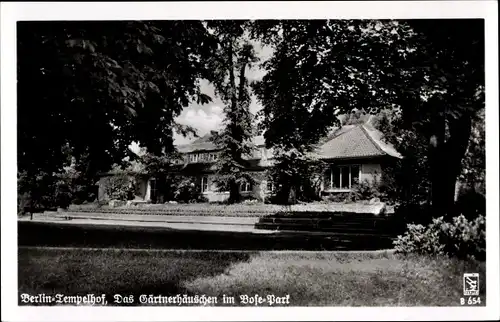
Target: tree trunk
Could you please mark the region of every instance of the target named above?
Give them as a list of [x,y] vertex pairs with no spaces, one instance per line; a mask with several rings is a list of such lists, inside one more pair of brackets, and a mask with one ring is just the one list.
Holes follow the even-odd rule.
[[279,190],[279,191],[277,195],[277,203],[280,204],[284,205],[295,204],[296,202],[295,193],[294,189],[290,186],[286,186]]
[[245,75],[246,63],[245,63],[240,66],[239,82],[238,99],[240,103],[244,100],[244,97],[243,97],[245,89]]
[[455,201],[456,183],[462,169],[462,160],[464,157],[467,150],[472,129],[472,116],[468,113],[464,113],[461,117],[450,124],[450,139],[446,142],[445,151],[448,157],[447,161],[443,166],[447,172],[446,180],[445,205],[447,211],[446,214],[450,217],[455,216],[460,214],[458,209],[455,206]]
[[[233,48],[232,38],[230,41],[228,53],[229,77],[231,95],[230,96],[231,103],[230,124],[231,132],[231,136],[234,140],[238,140],[237,125],[236,110],[238,105],[237,102],[238,98],[236,94],[236,87],[233,56],[234,55]],[[235,180],[230,180],[228,184],[230,194],[228,202],[231,203],[237,203],[240,199],[239,187]],[[231,143],[230,147],[229,147],[232,159],[237,161],[239,158],[237,148],[235,144]]]
[[297,192],[295,187],[293,185],[290,189],[288,196],[288,201],[287,199],[288,204],[296,204],[297,202]]
[[288,204],[288,201],[290,193],[290,186],[288,185],[283,185],[277,189],[276,200],[278,204],[282,204],[284,205]]
[[229,187],[230,193],[228,202],[231,204],[239,202],[240,200],[239,186],[235,180],[231,180],[229,183]]
[[445,148],[446,121],[444,107],[445,104],[438,99],[434,99],[428,102],[432,114],[431,117],[433,134],[431,135],[429,143],[430,178],[431,184],[431,196],[432,212],[431,216],[436,218],[446,215],[446,190],[445,188],[447,180],[446,167],[447,156],[444,150]]
[[456,215],[455,204],[455,190],[456,182],[461,170],[461,163],[466,151],[472,126],[471,117],[468,113],[464,113],[460,118],[449,122],[450,135],[448,140],[444,141],[445,122],[444,117],[436,120],[435,135],[431,138],[430,151],[432,192],[432,201],[433,217],[452,217]]
[[296,188],[292,182],[292,178],[284,176],[285,177],[280,178],[279,181],[280,187],[278,188],[276,198],[278,203],[284,205],[295,204],[297,199],[296,198],[296,192],[297,194]]

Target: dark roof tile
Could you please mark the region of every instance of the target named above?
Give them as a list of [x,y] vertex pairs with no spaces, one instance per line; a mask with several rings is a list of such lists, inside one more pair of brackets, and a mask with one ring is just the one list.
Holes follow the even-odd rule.
[[[387,155],[398,158],[402,157],[394,148],[391,144],[384,142],[382,133],[368,124],[350,125],[335,129],[324,139],[318,143],[314,154],[320,158],[327,159],[336,159],[357,158],[383,156]],[[188,153],[200,151],[216,151],[217,147],[210,141],[210,135],[208,134],[190,144],[176,146],[180,153]],[[256,147],[263,147],[265,143],[263,136],[256,136],[253,140]],[[258,148],[251,159],[258,159],[261,157],[261,152]]]

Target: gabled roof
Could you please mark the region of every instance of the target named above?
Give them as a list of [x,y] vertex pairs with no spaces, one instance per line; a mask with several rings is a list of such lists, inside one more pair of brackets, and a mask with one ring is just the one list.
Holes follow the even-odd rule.
[[197,139],[191,143],[187,144],[179,145],[176,146],[178,151],[181,153],[188,153],[198,151],[209,151],[216,150],[216,146],[210,141],[211,136],[210,134],[206,134],[206,135]]
[[[191,143],[187,144],[179,145],[177,146],[177,150],[181,153],[188,153],[200,151],[205,151],[205,152],[218,150],[215,144],[210,140],[212,134],[207,134],[197,139]],[[258,147],[265,145],[264,136],[254,136],[253,139],[253,144]]]
[[[193,173],[208,172],[213,172],[217,170],[217,165],[214,163],[200,162],[195,163],[191,163],[179,164],[172,165],[172,169],[174,169],[179,172]],[[245,160],[244,166],[246,170],[262,170],[269,166],[269,165],[257,159],[251,160]]]
[[365,124],[361,126],[366,132],[368,136],[373,142],[375,144],[386,154],[393,157],[398,158],[402,158],[402,155],[395,149],[393,145],[389,143],[384,141],[382,133],[369,124]]
[[[382,133],[374,128],[369,124],[360,124],[358,125],[348,125],[335,129],[325,138],[318,143],[314,154],[321,159],[343,159],[388,156],[398,158],[402,157],[394,148],[391,144],[384,142]],[[200,138],[190,144],[181,145],[177,146],[178,151],[182,153],[189,153],[199,151],[214,151],[218,150],[214,143],[210,141],[211,134],[208,134]],[[252,141],[256,147],[262,147],[266,144],[263,136],[255,136]],[[260,159],[262,151],[258,150],[253,155],[252,159]],[[272,158],[269,154],[266,159]]]
[[398,158],[402,156],[395,150],[393,146],[387,143],[382,140],[382,133],[371,126],[367,124],[361,124],[359,125],[349,125],[333,131],[328,137],[316,150],[316,154],[323,159],[343,159],[384,156],[386,155]]

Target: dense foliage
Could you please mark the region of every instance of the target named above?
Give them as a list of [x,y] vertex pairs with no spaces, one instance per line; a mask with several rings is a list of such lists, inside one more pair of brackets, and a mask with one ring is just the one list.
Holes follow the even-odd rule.
[[410,253],[415,253],[437,255],[447,255],[465,258],[472,257],[481,260],[485,260],[486,250],[486,241],[485,218],[480,216],[473,220],[468,221],[463,215],[455,217],[450,221],[446,221],[441,217],[433,219],[432,223],[426,226],[421,225],[409,224],[407,232],[403,236],[399,236],[394,243],[396,252],[405,254]]
[[172,182],[170,189],[173,193],[173,200],[179,202],[185,203],[189,203],[202,202],[207,200],[202,195],[199,188],[199,183],[197,179],[192,177],[180,178],[178,176],[177,180]]
[[[384,139],[395,147],[405,157],[385,169],[381,189],[399,204],[399,211],[410,222],[416,222],[425,223],[430,221],[434,214],[431,208],[432,202],[432,184],[430,176],[431,167],[427,135],[423,126],[430,124],[424,120],[420,121],[420,126],[404,127],[402,117],[393,111],[385,110],[372,119],[372,124],[384,134]],[[473,219],[480,215],[486,215],[485,184],[485,155],[484,108],[481,108],[473,118],[472,131],[462,163],[462,169],[458,179],[455,193],[456,205],[450,211],[455,215],[463,214],[467,219]]]
[[[295,149],[302,154],[313,144],[326,135],[332,126],[338,125],[338,115],[350,113],[355,108],[375,114],[386,108],[401,116],[397,127],[401,132],[399,140],[409,139],[420,144],[406,146],[407,150],[400,153],[414,159],[404,163],[403,173],[409,173],[412,164],[421,162],[428,163],[428,167],[419,167],[423,185],[408,182],[404,198],[411,198],[413,191],[425,194],[432,205],[435,216],[453,215],[455,185],[468,144],[474,115],[484,107],[484,25],[482,20],[419,20],[405,21],[383,20],[315,20],[295,21],[257,21],[252,29],[254,36],[274,47],[274,55],[262,65],[267,73],[254,89],[263,107],[263,129],[267,145],[282,151]],[[278,167],[286,168],[286,163],[278,163]],[[417,149],[424,144],[426,149]],[[411,176],[412,181],[419,176]]]
[[126,201],[133,199],[134,194],[137,188],[137,184],[135,178],[131,176],[124,174],[118,174],[105,178],[107,182],[105,188],[105,192],[109,199],[114,200]]
[[294,149],[282,150],[282,147],[275,147],[274,152],[276,155],[274,159],[275,165],[269,171],[269,179],[276,185],[276,192],[269,201],[278,204],[293,204],[302,201],[304,202],[318,200],[320,197],[320,187],[322,175],[326,169],[326,165],[312,155],[300,150]]
[[[112,164],[119,163],[129,154],[129,145],[135,140],[156,156],[173,151],[173,129],[183,133],[190,129],[174,123],[174,118],[192,102],[206,103],[211,99],[200,91],[199,80],[208,77],[206,63],[214,48],[213,39],[201,21],[156,21],[152,22],[126,21],[62,22],[19,22],[18,27],[18,115],[23,116],[18,118],[18,161],[19,173],[24,173],[30,178],[46,175],[48,180],[71,162],[68,153],[80,164],[85,164],[85,177],[94,177],[98,173],[110,170]],[[36,193],[37,186],[28,182],[19,184],[20,193],[28,192],[39,199],[44,190]]]
[[[484,122],[484,22],[480,20],[324,20],[225,21],[21,22],[18,27],[18,116],[18,174],[20,195],[29,195],[32,205],[68,204],[68,200],[86,201],[95,198],[95,184],[98,174],[132,161],[129,145],[135,141],[148,152],[137,160],[143,165],[142,171],[160,179],[159,186],[172,200],[177,182],[167,174],[175,154],[173,131],[186,133],[194,129],[176,124],[175,119],[191,102],[206,103],[212,99],[200,91],[199,80],[207,79],[224,105],[224,129],[213,135],[214,141],[222,150],[217,166],[220,188],[229,190],[231,203],[239,200],[239,184],[244,180],[254,180],[243,170],[247,165],[244,157],[252,153],[253,117],[249,111],[252,89],[262,106],[259,128],[266,140],[266,147],[274,150],[276,162],[270,174],[277,188],[276,201],[280,203],[313,200],[318,189],[316,177],[321,176],[322,165],[313,154],[315,145],[335,127],[344,124],[355,124],[367,120],[361,111],[371,115],[387,114],[376,121],[387,139],[405,158],[384,171],[393,175],[385,180],[379,191],[409,209],[433,208],[426,212],[430,217],[457,216],[462,211],[455,204],[455,185],[458,178],[464,189],[459,195],[475,195],[469,190],[485,195]],[[259,61],[252,45],[256,41],[273,48],[272,55],[260,65],[265,74],[262,80],[250,85],[247,70]],[[376,194],[375,188],[361,185],[355,189],[354,199]],[[469,212],[476,215],[484,211],[478,208]],[[186,182],[183,189],[187,191],[191,184]],[[73,173],[64,170],[71,164]],[[341,123],[340,114],[348,115]]]
[[48,209],[65,208],[71,204],[79,204],[94,201],[97,196],[96,178],[89,178],[80,172],[75,165],[66,168],[60,173],[53,175],[43,172],[29,176],[26,171],[19,173],[18,213],[33,212]]

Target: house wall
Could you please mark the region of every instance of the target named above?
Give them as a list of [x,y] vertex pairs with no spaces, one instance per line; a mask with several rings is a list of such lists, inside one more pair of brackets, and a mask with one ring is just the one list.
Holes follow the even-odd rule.
[[[252,191],[246,192],[240,192],[241,196],[246,197],[252,197],[259,200],[263,201],[266,195],[267,182],[265,178],[264,172],[252,172],[251,175],[255,181],[252,187]],[[220,192],[216,191],[217,188],[215,182],[216,178],[216,174],[207,174],[208,180],[208,191],[204,192],[203,196],[207,198],[209,202],[221,202],[227,200],[229,197],[229,192]]]
[[[332,163],[332,166],[340,166],[355,165],[359,166],[359,182],[367,181],[372,182],[376,179],[380,180],[382,173],[382,168],[380,163],[376,162],[364,163],[362,160],[351,160],[344,162],[338,162]],[[325,175],[318,179],[320,180],[320,191],[326,193],[331,193],[348,192],[351,190],[347,188],[338,188],[330,189],[327,185],[325,181]]]
[[[251,192],[240,192],[243,197],[252,197],[257,199],[263,201],[268,194],[267,187],[267,178],[264,171],[258,171],[250,173],[255,181]],[[360,173],[359,175],[360,181],[365,181],[373,182],[376,178],[380,180],[382,173],[381,163],[362,163],[358,161],[351,164],[360,164]],[[209,191],[202,193],[210,202],[221,202],[226,200],[230,197],[228,192],[217,192],[215,182],[216,178],[216,174],[207,174],[208,180]],[[322,176],[318,175],[314,180],[322,181]],[[320,190],[323,190],[323,182],[321,186]]]
[[216,186],[215,182],[216,178],[216,175],[212,174],[207,174],[208,182],[208,191],[203,192],[203,196],[208,199],[209,202],[222,202],[228,199],[229,197],[229,193],[227,192],[220,192],[216,191]]
[[[255,182],[252,187],[252,192],[240,192],[243,197],[252,197],[261,201],[263,201],[268,194],[267,187],[267,179],[265,171],[253,171],[251,174]],[[375,178],[380,179],[382,174],[381,163],[363,163],[359,162],[353,162],[353,164],[360,164],[360,181],[366,180],[372,183]],[[207,198],[209,202],[221,202],[226,200],[230,197],[228,192],[217,192],[215,182],[216,178],[216,174],[205,174],[208,178],[208,183],[209,189],[202,194]],[[151,181],[145,178],[137,180],[137,187],[135,199],[140,200],[149,201],[151,198]],[[110,200],[106,193],[106,186],[110,177],[100,177],[98,185],[98,201]],[[322,181],[322,176],[318,176],[318,180]],[[321,190],[323,190],[323,182],[322,184]]]

